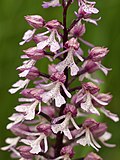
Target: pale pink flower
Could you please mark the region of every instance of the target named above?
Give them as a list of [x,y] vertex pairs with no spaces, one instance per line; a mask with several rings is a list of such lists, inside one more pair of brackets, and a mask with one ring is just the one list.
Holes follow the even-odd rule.
[[78,71],[79,71],[79,67],[75,64],[74,60],[73,55],[74,50],[70,50],[72,51],[69,51],[67,57],[64,59],[66,60],[64,60],[57,65],[56,68],[58,71],[62,73],[62,71],[63,73],[66,67],[70,68],[71,74],[71,76],[77,75]]
[[[37,101],[39,100],[32,99],[33,101],[32,103],[22,104],[15,107],[15,110],[24,114],[25,114],[24,119],[27,120],[31,120],[35,118],[35,111],[38,105],[39,111],[38,113],[42,112],[41,111],[41,102]],[[31,99],[29,99],[27,99],[27,102],[30,100],[31,103]]]
[[77,39],[73,38],[70,39],[70,40],[66,42],[65,47],[67,48],[66,51],[61,52],[63,53],[58,53],[57,57],[58,56],[65,53],[66,52],[68,52],[67,56],[63,61],[56,65],[56,69],[60,72],[62,73],[62,71],[63,73],[66,67],[69,68],[70,68],[71,76],[73,76],[77,75],[78,71],[79,71],[79,67],[75,64],[74,60],[74,56],[77,56],[80,61],[83,61],[83,59],[79,53],[79,48],[80,50],[79,46],[79,42],[78,44]]
[[62,83],[58,81],[54,82],[53,82],[49,84],[43,85],[41,83],[40,87],[45,90],[49,92],[45,92],[39,97],[41,97],[43,102],[45,103],[49,103],[48,104],[52,101],[50,100],[55,100],[55,103],[56,107],[60,107],[64,104],[66,103],[65,98],[61,95],[60,91],[60,87],[62,87],[66,95],[67,95],[70,99],[71,95],[67,90],[63,83]]
[[87,128],[81,132],[81,135],[85,134],[85,136],[82,136],[78,141],[77,139],[77,143],[78,143],[83,146],[87,146],[85,145],[92,146],[95,150],[96,148],[96,152],[97,150],[98,152],[101,147],[96,141],[93,136],[93,135],[89,129]]
[[83,110],[89,113],[93,113],[99,115],[100,115],[100,114],[96,108],[94,106],[92,100],[96,101],[97,103],[102,105],[104,106],[108,105],[108,103],[100,100],[98,98],[97,100],[96,93],[98,93],[99,90],[100,89],[91,82],[87,82],[89,83],[85,83],[84,82],[83,87],[77,94],[78,94],[78,98],[76,99],[76,103],[80,102],[80,105]]
[[45,26],[48,30],[47,32],[41,33],[41,36],[43,36],[49,33],[50,33],[50,35],[46,40],[40,41],[37,45],[37,49],[40,49],[41,50],[45,48],[46,47],[50,47],[50,51],[53,52],[55,52],[60,49],[60,45],[56,40],[56,36],[59,42],[61,41],[61,37],[58,32],[59,29],[63,27],[62,26],[57,20],[53,20],[48,22],[47,22]]
[[74,127],[78,130],[79,130],[79,128],[72,117],[71,113],[67,113],[67,114],[60,117],[54,119],[53,123],[56,123],[63,119],[65,120],[61,123],[57,124],[53,124],[51,127],[52,131],[56,134],[59,132],[61,132],[62,134],[62,131],[67,138],[68,136],[68,139],[72,139],[72,135],[69,129],[69,125],[70,121],[71,121]]
[[51,52],[55,52],[60,49],[60,46],[58,42],[56,41],[55,36],[55,31],[52,31],[50,35],[47,40],[39,42],[37,45],[37,49],[41,49],[41,50],[48,46],[50,46],[50,50]]
[[60,6],[61,6],[61,5],[59,1],[60,0],[51,0],[48,2],[43,2],[43,6],[42,4],[43,8],[53,7]]
[[[47,137],[44,133],[41,133],[39,137],[34,140],[23,139],[20,141],[27,145],[31,146],[32,150],[31,148],[30,153],[34,154],[38,154],[40,152],[47,152],[48,148]],[[45,149],[43,150],[40,145],[40,144],[43,140],[44,141],[44,145]]]
[[97,142],[95,139],[97,138],[99,140],[106,146],[109,147],[115,147],[115,145],[113,144],[109,144],[105,142],[110,139],[112,135],[108,132],[107,131],[106,132],[107,128],[106,124],[102,123],[99,123],[92,119],[89,119],[85,120],[85,121],[82,126],[81,129],[80,133],[76,135],[76,137],[80,137],[79,141],[78,139],[77,142],[78,143],[81,145],[86,146],[86,145],[91,146],[98,151],[99,151],[99,150],[101,147]]
[[91,16],[92,14],[96,14],[100,11],[98,9],[94,7],[96,3],[97,2],[93,2],[85,0],[80,0],[78,1],[79,7],[78,14],[76,11],[75,14],[77,17],[81,16],[81,19],[87,22],[93,23],[93,24],[97,25],[97,20],[98,22],[101,18],[96,19],[92,19]]

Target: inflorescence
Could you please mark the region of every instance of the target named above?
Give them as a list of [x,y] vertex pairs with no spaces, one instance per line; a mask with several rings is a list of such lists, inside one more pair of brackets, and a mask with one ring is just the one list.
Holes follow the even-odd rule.
[[[2,150],[11,152],[11,157],[21,160],[61,160],[59,159],[68,160],[74,159],[75,154],[74,149],[77,145],[87,146],[86,145],[93,147],[97,152],[101,147],[101,143],[108,147],[115,147],[115,144],[108,144],[107,142],[111,137],[111,133],[108,132],[106,123],[102,123],[98,122],[89,116],[93,115],[100,116],[101,112],[109,118],[116,122],[119,120],[118,116],[110,112],[106,107],[112,99],[112,95],[108,93],[101,93],[98,85],[103,81],[94,77],[93,73],[99,70],[103,72],[106,76],[111,69],[107,68],[102,65],[102,61],[109,52],[108,48],[97,46],[97,47],[82,38],[86,31],[86,22],[96,25],[100,18],[96,19],[91,18],[93,15],[98,13],[100,11],[95,6],[96,2],[93,2],[85,0],[78,0],[78,11],[75,12],[75,18],[69,27],[67,27],[67,12],[70,5],[74,5],[74,0],[52,0],[48,2],[43,2],[43,8],[54,7],[63,7],[63,22],[56,20],[51,20],[47,22],[40,15],[31,15],[25,16],[25,20],[33,28],[25,33],[19,45],[22,45],[34,40],[35,46],[22,51],[26,53],[20,57],[24,60],[22,65],[18,68],[20,80],[13,84],[9,92],[13,94],[20,90],[20,95],[22,96],[18,101],[22,103],[14,108],[16,113],[9,117],[10,122],[6,127],[16,136],[13,138],[7,138],[6,140],[7,146],[1,148]],[[46,58],[49,60],[48,70],[47,74],[40,71],[36,66],[38,62],[39,62]],[[91,152],[85,157],[80,157],[79,160],[102,160],[102,158],[95,153]],[[82,43],[88,47],[88,52],[86,57],[81,47]],[[78,123],[81,117],[86,119],[82,123]],[[75,84],[79,84],[76,87]],[[32,88],[28,87],[32,85]],[[71,84],[76,81],[73,85]]]

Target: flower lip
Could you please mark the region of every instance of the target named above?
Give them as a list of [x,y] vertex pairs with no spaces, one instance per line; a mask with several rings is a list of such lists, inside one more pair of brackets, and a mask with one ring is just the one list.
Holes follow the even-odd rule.
[[31,41],[33,38],[36,31],[36,29],[32,29],[34,30],[29,30],[25,32],[22,39],[23,41],[20,42],[19,45],[22,45]]
[[24,68],[18,69],[20,73],[19,76],[21,77],[25,77],[30,80],[33,80],[39,77],[40,73],[38,69],[35,67],[33,66],[29,68]]

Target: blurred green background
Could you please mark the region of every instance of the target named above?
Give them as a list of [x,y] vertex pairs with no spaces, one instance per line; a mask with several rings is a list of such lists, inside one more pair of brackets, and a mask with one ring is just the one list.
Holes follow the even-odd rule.
[[[44,10],[41,6],[42,0],[0,0],[0,107],[0,118],[1,116],[0,124],[0,146],[5,145],[4,140],[7,136],[12,136],[10,132],[6,130],[6,126],[8,122],[7,118],[13,113],[13,109],[18,102],[17,101],[18,94],[14,95],[9,95],[8,90],[14,82],[18,79],[17,72],[15,68],[21,64],[20,56],[22,53],[22,49],[27,47],[20,47],[18,44],[21,40],[23,34],[29,27],[24,20],[24,15],[39,14],[43,16],[48,20],[53,18],[61,20],[61,9],[59,8]],[[120,0],[100,0],[97,2],[97,6],[100,10],[99,16],[103,17],[99,23],[99,27],[90,24],[86,26],[88,29],[85,38],[96,45],[107,46],[110,50],[110,54],[106,58],[104,62],[105,65],[114,69],[110,73],[108,77],[105,77],[104,91],[112,93],[114,97],[112,102],[109,106],[110,110],[120,115],[120,17],[119,19],[120,11]],[[106,121],[109,125],[109,131],[113,133],[113,136],[111,142],[116,143],[117,147],[113,149],[108,148],[104,147],[100,150],[100,155],[106,160],[120,160],[120,123],[115,123],[108,119],[102,116],[101,121]],[[10,160],[9,153],[1,152],[0,155],[0,160]],[[74,5],[71,9],[72,14],[68,14],[68,24],[74,17],[74,13],[73,13],[75,9]],[[79,150],[79,153],[84,154],[82,150]]]

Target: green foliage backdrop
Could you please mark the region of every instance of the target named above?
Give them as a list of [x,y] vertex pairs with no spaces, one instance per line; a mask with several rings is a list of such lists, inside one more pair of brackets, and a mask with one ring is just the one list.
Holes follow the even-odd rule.
[[[0,0],[0,146],[5,145],[4,140],[7,136],[12,136],[10,132],[5,129],[6,125],[8,122],[7,118],[13,113],[13,109],[17,103],[17,99],[18,95],[9,95],[8,90],[14,82],[18,79],[17,74],[15,68],[21,64],[21,62],[19,58],[22,53],[22,49],[26,47],[19,47],[18,43],[21,39],[23,34],[29,27],[25,22],[23,18],[24,15],[39,14],[47,18],[46,20],[54,18],[61,20],[61,14],[60,16],[61,9],[58,8],[54,9],[51,8],[47,10],[43,10],[41,7],[42,0]],[[85,38],[96,45],[106,46],[110,49],[110,53],[104,62],[105,65],[113,69],[105,80],[105,84],[103,86],[104,91],[110,91],[114,96],[113,100],[109,107],[111,111],[118,113],[120,116],[120,55],[120,17],[119,19],[120,11],[120,0],[97,0],[97,6],[100,10],[99,16],[103,17],[99,23],[98,27],[91,25],[92,24],[87,25],[88,30]],[[117,147],[113,149],[103,147],[100,152],[101,156],[106,160],[120,160],[120,123],[116,123],[116,124],[104,117],[100,121],[106,121],[109,125],[109,129],[113,134],[113,139],[110,141],[117,144]],[[0,152],[0,160],[10,160],[9,153]],[[74,14],[68,13],[68,24],[74,18]],[[75,6],[71,7],[71,12],[75,12],[74,11]],[[79,148],[79,153],[81,152]]]

